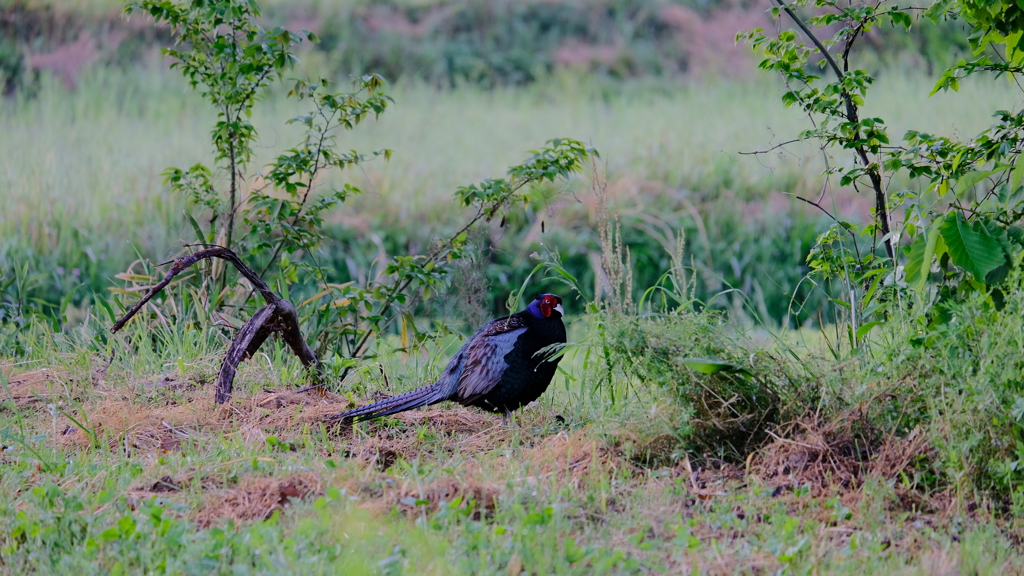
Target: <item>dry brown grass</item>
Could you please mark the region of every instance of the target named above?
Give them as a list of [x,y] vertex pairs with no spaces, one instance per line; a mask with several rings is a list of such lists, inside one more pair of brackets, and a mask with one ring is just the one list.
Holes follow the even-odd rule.
[[[423,513],[459,498],[465,503],[473,500],[477,514],[489,515],[495,508],[505,485],[494,480],[496,473],[516,477],[516,481],[534,485],[553,477],[581,487],[588,478],[610,474],[623,464],[608,447],[589,437],[584,430],[533,439],[526,430],[539,417],[527,411],[520,414],[521,425],[506,426],[494,415],[457,406],[403,412],[385,420],[356,425],[334,425],[326,431],[345,447],[345,455],[366,463],[362,479],[330,477],[330,484],[359,496],[362,507],[382,513],[395,509],[409,513]],[[93,446],[92,433],[108,449],[132,456],[155,455],[182,450],[185,443],[200,446],[215,439],[236,437],[246,445],[261,446],[272,433],[286,446],[307,427],[318,426],[326,417],[351,407],[348,400],[330,393],[325,397],[282,389],[265,389],[249,395],[237,394],[230,405],[214,406],[214,389],[161,376],[159,386],[174,393],[154,402],[148,393],[142,395],[96,386],[91,397],[83,401],[76,420],[87,423],[88,433],[67,417],[58,418],[56,442],[65,450],[87,450]],[[203,502],[190,517],[204,527],[219,520],[246,521],[265,519],[289,501],[323,494],[323,480],[314,473],[276,477],[246,474],[236,486],[201,471],[191,470],[143,483],[130,493],[139,502],[155,495],[180,501],[193,489],[200,489]],[[436,456],[458,452],[466,456],[457,474],[422,484],[394,480],[388,469],[400,458],[411,462],[427,451]],[[48,371],[15,377],[19,389],[40,391],[55,382]],[[478,459],[509,443],[518,434],[526,445],[517,459],[488,457],[485,465]]]
[[[434,510],[459,498],[463,506],[473,501],[475,515],[486,517],[493,514],[501,497],[510,497],[509,486],[537,488],[551,481],[585,491],[588,482],[606,478],[622,465],[622,458],[616,458],[611,450],[588,436],[586,432],[560,433],[538,440],[514,458],[481,459],[492,447],[492,439],[503,437],[508,442],[512,432],[500,425],[480,433],[452,438],[469,457],[460,462],[457,473],[422,484],[385,475],[374,476],[372,481],[340,481],[342,485],[362,499],[361,507],[380,513],[396,510],[413,515]],[[393,453],[409,444],[396,445],[377,438],[366,444],[354,443],[353,448],[362,446],[361,458],[372,464],[378,462],[373,451]],[[443,414],[435,414],[434,421],[444,422]],[[403,451],[402,457],[415,457]]]
[[239,486],[230,489],[209,491],[204,494],[203,506],[194,513],[192,518],[198,525],[205,527],[226,520],[231,520],[237,524],[241,522],[266,520],[276,511],[282,510],[290,504],[292,500],[302,500],[323,494],[323,485],[321,479],[314,473],[301,473],[280,477],[258,476],[245,476]]
[[[263,520],[297,500],[306,500],[324,494],[326,485],[341,489],[358,499],[358,506],[383,516],[395,510],[413,516],[432,512],[458,499],[463,507],[473,503],[475,516],[490,517],[503,499],[515,499],[520,492],[569,488],[582,493],[620,478],[599,506],[579,513],[598,520],[626,511],[626,504],[639,496],[649,508],[650,526],[658,526],[675,517],[700,517],[705,507],[730,496],[750,482],[776,487],[811,487],[813,496],[837,496],[849,509],[857,509],[867,478],[892,479],[932,451],[920,429],[901,439],[892,438],[871,442],[854,412],[826,423],[808,418],[777,429],[774,440],[750,457],[745,468],[722,463],[703,470],[686,459],[657,477],[625,456],[619,446],[628,436],[604,435],[587,428],[549,434],[548,415],[528,409],[519,414],[519,425],[503,426],[498,416],[453,405],[443,405],[355,425],[334,425],[326,430],[339,454],[364,464],[343,472],[289,472],[281,476],[245,471],[236,479],[198,467],[178,470],[174,477],[151,475],[129,494],[138,502],[156,496],[190,504],[189,517],[203,527],[226,520],[236,523]],[[234,439],[253,447],[265,446],[269,435],[277,436],[286,450],[331,415],[349,408],[350,400],[330,393],[325,397],[278,387],[236,394],[232,404],[215,407],[213,387],[163,376],[128,387],[113,388],[98,380],[81,399],[81,418],[103,447],[133,457],[196,449]],[[38,411],[41,395],[66,396],[65,375],[47,369],[11,375],[11,388],[16,400]],[[955,502],[898,491],[897,509],[933,512],[920,518],[935,525]],[[56,442],[67,451],[94,449],[92,437],[68,418],[58,416]],[[409,462],[456,462],[455,470],[413,480],[392,466],[400,459]],[[785,489],[772,497],[772,504],[786,502],[801,516],[828,522],[830,510],[811,507]],[[689,497],[664,500],[678,477],[688,486]],[[726,542],[743,536],[730,529],[706,533],[700,535]],[[745,569],[757,571],[777,564],[767,558],[749,558]],[[618,543],[627,547],[636,534],[622,533]],[[711,573],[721,566],[704,565]],[[337,457],[324,451],[320,457]]]
[[48,399],[65,395],[69,392],[66,383],[68,379],[68,374],[56,369],[44,368],[15,374],[11,368],[2,369],[4,377],[8,378],[8,385],[10,389],[11,395],[8,399],[13,399],[18,408],[47,403]]
[[409,428],[423,428],[434,435],[453,439],[449,444],[452,448],[471,453],[482,453],[492,450],[511,436],[510,428],[502,426],[500,419],[492,415],[454,405],[444,405],[444,407],[435,407],[396,414],[388,418],[398,421],[401,425],[396,427],[389,422],[373,421],[358,425],[358,432],[345,423],[337,426],[338,433],[352,441],[350,450],[363,459],[376,463],[379,469],[383,470],[389,467],[399,455],[412,459],[428,444],[417,434],[409,434]]
[[837,488],[844,490],[855,489],[867,478],[878,478],[888,480],[896,478],[918,459],[931,457],[934,452],[922,430],[918,427],[905,438],[866,432],[857,411],[850,411],[828,422],[812,417],[796,420],[770,434],[773,440],[749,458],[749,471],[762,481],[772,486],[811,487],[813,493],[822,494]]
[[[382,515],[394,510],[417,516],[460,498],[463,506],[473,501],[475,515],[491,516],[508,485],[496,478],[510,479],[514,485],[537,486],[552,480],[584,490],[588,481],[607,477],[624,464],[611,449],[588,436],[586,431],[565,432],[542,438],[522,438],[528,444],[517,458],[487,456],[494,450],[509,443],[519,429],[503,426],[497,417],[460,407],[448,409],[433,408],[395,415],[401,426],[375,421],[360,426],[356,432],[349,425],[337,429],[349,456],[365,462],[365,472],[358,478],[333,475],[326,482],[359,498],[359,506]],[[316,422],[340,409],[337,399],[325,401],[292,392],[262,392],[218,410],[203,410],[212,400],[212,391],[197,392],[188,404],[165,407],[131,405],[127,399],[106,400],[90,418],[109,432],[112,428],[128,435],[136,449],[166,451],[175,434],[186,433],[197,439],[202,433],[239,434],[245,442],[264,442],[268,433],[285,435],[306,423]],[[203,506],[191,517],[202,525],[229,519],[237,522],[263,519],[286,505],[287,498],[303,498],[323,494],[324,479],[305,473],[299,482],[294,475],[278,478],[245,475],[237,487],[228,487],[210,476],[202,476]],[[447,450],[463,453],[457,474],[440,477],[425,483],[402,480],[388,469],[399,457],[411,462],[427,451]],[[194,472],[149,482],[133,491],[133,496],[141,501],[156,494],[173,499],[197,482]],[[76,444],[87,446],[89,441],[85,434],[72,434]],[[432,434],[411,433],[421,428]]]
[[192,509],[188,517],[203,528],[226,521],[232,521],[237,525],[245,522],[266,520],[276,511],[282,511],[294,502],[313,498],[323,494],[323,482],[319,476],[311,472],[289,474],[281,477],[253,474],[243,476],[236,486],[227,486],[209,476],[199,478],[184,476],[177,478],[166,476],[149,485],[129,491],[130,500],[136,503],[158,496],[170,500],[182,500],[182,492],[192,489],[197,481],[202,492],[201,504]]
[[350,493],[357,495],[360,507],[375,513],[383,515],[395,510],[414,516],[426,512],[434,512],[440,507],[458,500],[462,507],[472,505],[476,519],[492,516],[504,491],[504,485],[494,481],[449,477],[433,481],[423,485],[407,480],[398,482],[391,480],[383,482],[343,482],[343,487]]
[[[325,416],[345,410],[350,403],[335,395],[323,397],[286,390],[261,391],[247,397],[241,396],[228,405],[216,406],[213,401],[215,392],[212,386],[201,388],[190,385],[176,386],[177,382],[163,382],[167,389],[178,389],[181,400],[167,399],[158,404],[122,391],[96,389],[98,398],[83,403],[82,408],[92,432],[100,439],[106,438],[111,449],[122,448],[127,452],[134,451],[174,450],[190,439],[199,440],[214,434],[239,435],[247,445],[266,441],[266,431],[284,431],[321,421]],[[66,448],[87,447],[92,440],[69,417],[58,421],[65,431],[58,441]]]
[[575,488],[580,489],[587,480],[595,476],[607,478],[613,475],[615,471],[628,464],[620,454],[616,454],[612,449],[596,440],[585,429],[575,431],[571,433],[565,432],[546,438],[524,451],[522,459],[526,469],[532,473],[523,480],[530,482],[535,482],[551,477],[559,477]]

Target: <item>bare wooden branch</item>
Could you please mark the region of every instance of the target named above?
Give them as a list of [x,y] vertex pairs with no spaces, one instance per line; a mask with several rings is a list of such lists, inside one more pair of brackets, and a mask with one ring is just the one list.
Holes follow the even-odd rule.
[[229,401],[232,393],[233,382],[239,363],[247,357],[251,344],[264,325],[273,315],[276,309],[276,305],[268,304],[253,315],[243,326],[239,331],[227,352],[224,359],[218,376],[215,403],[219,405]]
[[739,151],[738,154],[741,155],[755,155],[766,154],[794,143],[801,142],[801,139],[793,139],[791,140],[774,145],[766,149],[761,150],[747,151]]
[[230,400],[235,374],[240,362],[255,355],[261,346],[272,333],[279,333],[306,368],[312,379],[315,388],[323,385],[322,366],[314,351],[310,348],[302,336],[298,314],[292,303],[276,295],[261,278],[232,251],[226,247],[216,246],[198,251],[183,258],[176,259],[165,277],[156,285],[120,319],[111,327],[111,333],[116,333],[158,293],[162,290],[178,275],[191,266],[204,259],[219,258],[231,262],[262,296],[267,305],[258,311],[243,325],[226,353],[218,378],[215,402],[220,405]]
[[323,372],[321,363],[315,353],[308,345],[300,331],[298,315],[292,303],[287,300],[279,299],[276,304],[276,309],[273,319],[275,331],[281,332],[282,338],[307,369],[314,380],[314,385],[319,386],[323,385],[322,376]]
[[121,318],[111,328],[111,333],[116,333],[158,293],[170,283],[174,277],[201,260],[215,258],[219,258],[229,261],[238,269],[240,273],[250,281],[268,304],[277,304],[281,300],[254,271],[242,262],[234,252],[224,247],[217,246],[198,251],[183,258],[176,260],[162,281],[156,285]]

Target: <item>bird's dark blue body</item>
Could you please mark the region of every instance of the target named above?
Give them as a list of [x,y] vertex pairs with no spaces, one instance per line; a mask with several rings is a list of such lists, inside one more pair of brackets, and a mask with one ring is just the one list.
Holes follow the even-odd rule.
[[448,400],[498,413],[507,414],[537,399],[548,387],[556,371],[561,355],[555,355],[559,344],[566,344],[566,332],[562,318],[561,298],[551,294],[539,295],[523,312],[488,322],[453,357],[436,383],[392,398],[336,415],[334,419],[349,420],[374,418]]

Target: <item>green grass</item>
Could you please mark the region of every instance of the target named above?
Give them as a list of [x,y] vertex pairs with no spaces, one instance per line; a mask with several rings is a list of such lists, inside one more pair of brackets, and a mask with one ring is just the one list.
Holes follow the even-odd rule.
[[[647,441],[656,441],[666,412],[657,407],[658,389],[619,390],[621,399],[612,405],[604,395],[575,394],[569,381],[558,380],[540,402],[520,414],[517,426],[503,427],[497,417],[451,406],[407,414],[340,432],[319,427],[316,416],[344,407],[346,399],[293,394],[300,367],[276,344],[242,367],[233,408],[212,411],[209,383],[217,368],[218,343],[178,327],[150,329],[160,354],[147,353],[142,330],[136,324],[108,361],[73,336],[50,343],[47,370],[3,379],[5,400],[0,408],[4,474],[0,476],[0,573],[83,574],[156,572],[174,574],[244,573],[449,574],[509,573],[592,574],[813,572],[835,574],[874,573],[993,573],[1016,569],[1012,526],[992,520],[985,508],[941,507],[942,498],[920,501],[899,478],[864,478],[845,488],[783,482],[779,489],[734,466],[700,471],[687,460],[650,465],[641,457]],[[411,381],[429,372],[388,354],[385,369],[404,367]],[[360,376],[366,386],[391,389],[375,369]],[[580,357],[569,357],[566,369],[581,378]],[[188,358],[183,374],[170,358]]]
[[[737,318],[752,311],[780,322],[809,242],[826,223],[790,197],[818,191],[821,161],[806,148],[754,157],[737,154],[785,140],[802,127],[798,114],[777,107],[778,86],[760,82],[603,84],[563,75],[526,89],[440,92],[418,85],[395,85],[396,109],[342,138],[343,148],[393,147],[395,159],[323,181],[323,186],[350,180],[367,192],[328,216],[338,244],[324,251],[339,267],[365,271],[380,246],[394,254],[416,250],[462,221],[450,198],[456,186],[497,175],[551,136],[571,136],[598,147],[641,292],[668,268],[669,231],[685,230],[700,297],[736,285],[745,293],[722,296],[736,324],[696,330],[687,323],[699,316],[646,315],[629,330],[600,334],[575,300],[570,335],[577,344],[549,392],[509,429],[483,413],[447,407],[358,426],[354,432],[321,429],[318,417],[370,396],[409,389],[431,379],[462,337],[452,336],[416,354],[401,353],[390,337],[330,399],[294,394],[302,369],[277,342],[241,366],[233,407],[213,409],[210,388],[229,337],[211,323],[136,322],[113,338],[90,299],[137,258],[162,262],[191,238],[182,199],[170,196],[160,181],[163,168],[211,160],[207,140],[212,117],[177,79],[153,68],[128,71],[92,70],[73,93],[45,80],[38,98],[0,104],[0,259],[5,299],[56,302],[82,283],[64,322],[31,321],[0,339],[0,573],[508,573],[563,574],[816,572],[821,573],[1013,573],[1019,549],[1019,473],[1010,441],[1021,436],[1012,409],[1019,402],[1015,358],[1021,326],[992,313],[960,311],[967,324],[949,327],[932,349],[918,346],[903,332],[887,334],[843,363],[822,359],[813,342],[798,355],[747,340]],[[717,355],[770,379],[797,431],[754,455],[697,451],[686,436],[702,388],[726,395],[744,380],[693,374],[681,357]],[[485,277],[502,300],[535,264],[528,254],[548,248],[584,273],[599,252],[590,184],[582,178],[549,193],[548,212],[513,216]],[[926,98],[928,79],[885,75],[869,113],[889,119],[895,134],[908,127],[969,134],[988,124],[987,111],[1021,104],[1010,86]],[[836,422],[851,422],[849,436],[827,441],[883,454],[883,438],[901,438],[920,425],[930,442],[906,463],[840,480],[779,465],[783,448],[816,446]],[[275,93],[256,114],[264,160],[298,136],[282,121],[299,110]],[[848,218],[866,218],[865,199],[839,189],[834,202]],[[483,312],[454,304],[447,309],[454,324]],[[742,387],[761,411],[762,389]],[[541,218],[553,224],[543,236],[537,231]],[[1006,298],[1017,317],[1024,304]],[[816,421],[799,412],[813,405]],[[154,488],[166,476],[174,488]]]

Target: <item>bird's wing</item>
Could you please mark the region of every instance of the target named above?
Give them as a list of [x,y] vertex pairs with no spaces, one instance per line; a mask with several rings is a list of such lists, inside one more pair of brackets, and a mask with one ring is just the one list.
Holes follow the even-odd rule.
[[523,319],[514,315],[496,320],[486,325],[464,346],[459,355],[461,367],[455,399],[462,403],[470,402],[476,398],[489,392],[498,384],[507,366],[503,358],[513,349],[517,340],[527,329]]

